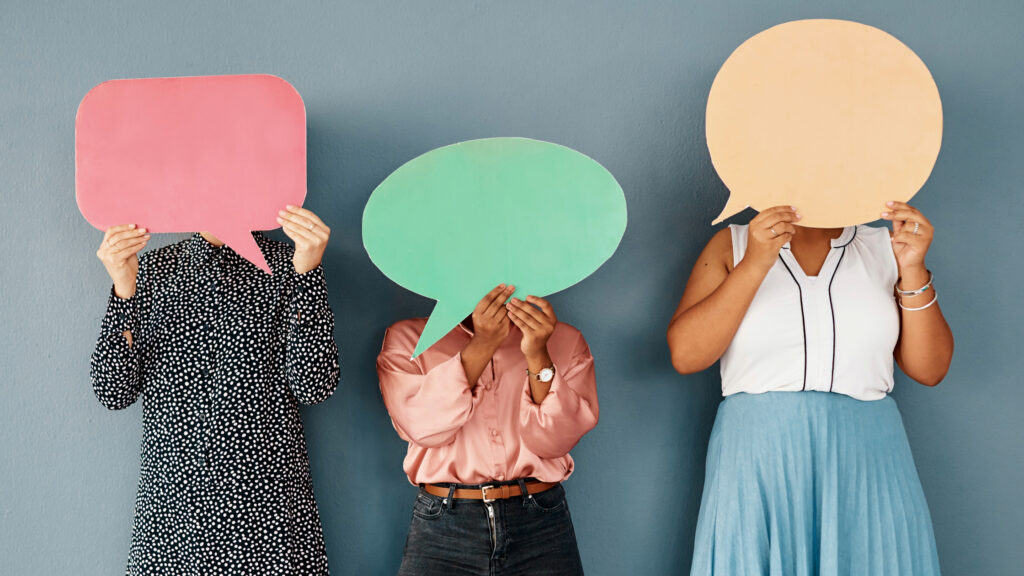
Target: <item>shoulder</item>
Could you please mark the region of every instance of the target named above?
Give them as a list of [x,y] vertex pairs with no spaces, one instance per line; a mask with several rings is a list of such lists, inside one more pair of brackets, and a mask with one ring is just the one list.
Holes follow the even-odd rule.
[[891,234],[889,228],[884,226],[880,226],[858,225],[855,229],[855,235],[851,241],[852,242],[878,249],[882,248],[887,251],[891,251]]
[[175,243],[164,246],[143,252],[138,256],[140,271],[147,271],[172,265],[178,261],[186,251],[187,244],[190,239],[186,238]]
[[570,324],[558,320],[554,331],[549,339],[548,343],[552,348],[552,353],[557,353],[556,350],[561,350],[574,356],[582,353],[589,352],[589,347],[580,330]]
[[383,349],[398,350],[411,353],[424,329],[428,318],[413,318],[399,321],[389,326],[385,332]]

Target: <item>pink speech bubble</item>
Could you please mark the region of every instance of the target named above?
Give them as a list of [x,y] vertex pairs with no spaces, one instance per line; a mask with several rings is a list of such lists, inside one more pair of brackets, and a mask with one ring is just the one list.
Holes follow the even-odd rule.
[[301,205],[306,195],[306,135],[305,108],[300,95],[287,81],[271,75],[233,75],[223,76],[113,80],[96,85],[82,100],[76,118],[76,199],[81,212],[88,222],[102,231],[113,225],[133,223],[152,232],[177,232],[208,231],[267,273],[271,272],[250,232],[277,228],[277,213],[288,204]]

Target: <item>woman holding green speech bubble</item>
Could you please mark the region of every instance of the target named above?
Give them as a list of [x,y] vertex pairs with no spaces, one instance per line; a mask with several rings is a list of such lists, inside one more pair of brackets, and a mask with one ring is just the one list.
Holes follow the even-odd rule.
[[951,362],[953,337],[938,305],[932,278],[924,262],[935,228],[919,211],[901,202],[888,202],[880,217],[893,221],[893,230],[858,225],[834,230],[799,227],[800,216],[795,207],[781,206],[763,210],[745,226],[733,225],[713,236],[695,265],[667,334],[674,367],[683,374],[701,371],[721,360],[723,396],[710,441],[691,575],[729,574],[875,574],[931,575],[940,573],[930,516],[897,407],[891,397],[894,359],[908,376],[930,387],[941,382]]
[[569,576],[583,573],[572,522],[561,482],[571,475],[575,466],[569,452],[599,421],[593,359],[579,330],[558,321],[551,304],[531,295],[524,301],[511,297],[516,287],[501,284],[481,299],[470,317],[414,359],[412,355],[427,319],[410,319],[393,324],[387,331],[377,365],[382,395],[396,430],[409,445],[404,467],[410,482],[419,487],[399,575],[409,576],[502,574]]
[[321,260],[331,231],[313,212],[290,205],[278,219],[296,247],[252,234],[273,274],[267,274],[207,232],[193,234],[189,239],[139,255],[150,237],[145,229],[131,225],[109,227],[97,253],[114,283],[92,361],[92,385],[101,403],[109,409],[124,409],[142,397],[143,430],[141,468],[127,574],[206,574],[327,575],[328,566],[298,405],[323,402],[334,392],[340,375],[333,322]]

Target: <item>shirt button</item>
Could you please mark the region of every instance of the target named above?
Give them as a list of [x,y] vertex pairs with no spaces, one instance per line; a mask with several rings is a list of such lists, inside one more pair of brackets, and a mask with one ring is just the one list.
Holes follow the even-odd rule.
[[490,431],[492,436],[495,437],[499,436],[498,435],[498,431],[497,430],[492,428]]
[[204,466],[205,464],[205,457],[201,456],[200,455],[197,459],[197,464],[200,466]]
[[210,373],[209,369],[205,367],[202,367],[200,371],[203,377],[209,377]]
[[489,391],[492,389],[492,385],[489,383],[485,385],[485,390]]
[[504,474],[499,473],[499,474],[496,475],[496,479],[500,481],[504,480]]

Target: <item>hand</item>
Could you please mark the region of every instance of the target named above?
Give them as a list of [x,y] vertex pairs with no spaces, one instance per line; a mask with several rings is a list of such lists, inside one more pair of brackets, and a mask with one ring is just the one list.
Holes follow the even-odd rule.
[[516,287],[500,284],[480,300],[472,314],[473,327],[474,331],[473,341],[482,345],[493,352],[505,339],[509,334],[511,326],[503,305],[505,301],[514,291]]
[[801,219],[794,206],[776,206],[762,211],[750,221],[748,228],[748,242],[743,262],[748,262],[764,274],[768,272],[774,264],[781,248],[792,239],[796,229],[793,223]]
[[892,221],[893,228],[892,243],[901,277],[909,273],[925,272],[925,257],[934,235],[934,228],[930,222],[920,211],[904,202],[886,202],[887,210],[881,213],[881,218]]
[[288,205],[284,211],[280,211],[277,220],[286,235],[294,241],[295,247],[293,258],[293,265],[296,273],[301,274],[310,271],[320,265],[330,234],[330,228],[318,217],[312,211],[296,206]]
[[554,330],[557,323],[557,318],[550,303],[542,298],[528,295],[525,302],[514,298],[507,304],[508,318],[522,331],[521,350],[528,361],[532,359],[541,359],[547,357],[547,342]]
[[109,275],[113,281],[115,294],[119,297],[125,299],[131,298],[136,290],[136,284],[139,265],[137,254],[144,248],[150,237],[145,228],[138,228],[133,224],[112,226],[107,229],[96,255],[104,265]]

